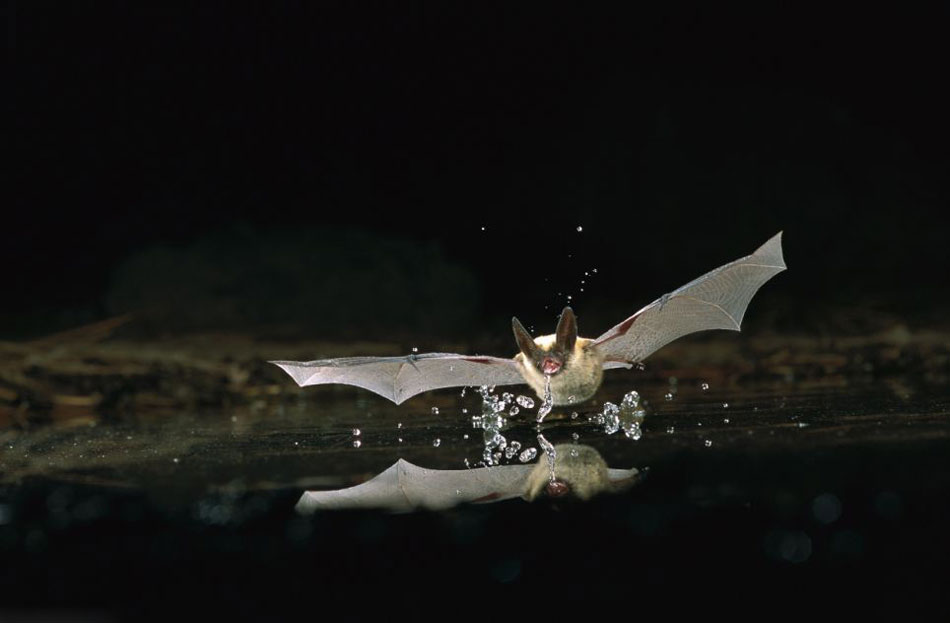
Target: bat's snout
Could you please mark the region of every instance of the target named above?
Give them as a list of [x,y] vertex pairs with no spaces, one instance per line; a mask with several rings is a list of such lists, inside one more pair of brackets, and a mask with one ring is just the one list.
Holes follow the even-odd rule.
[[557,373],[562,367],[562,363],[558,360],[552,357],[545,357],[542,361],[541,367],[543,374],[549,375]]

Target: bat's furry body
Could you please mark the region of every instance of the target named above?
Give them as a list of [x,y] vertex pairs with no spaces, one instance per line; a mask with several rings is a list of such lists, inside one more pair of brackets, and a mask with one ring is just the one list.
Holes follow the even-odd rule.
[[416,394],[444,387],[527,384],[543,399],[548,377],[554,403],[562,406],[591,398],[602,383],[603,370],[637,364],[666,344],[686,334],[709,329],[739,330],[745,312],[752,297],[763,284],[786,268],[782,252],[780,232],[750,255],[720,267],[659,298],[595,339],[578,337],[576,320],[570,307],[563,310],[555,334],[532,338],[517,319],[513,319],[513,329],[520,352],[512,358],[433,353],[396,357],[355,357],[304,362],[274,361],[301,386],[334,383],[355,385],[377,393],[398,404]]
[[[558,373],[550,376],[550,387],[554,405],[566,405],[586,400],[594,395],[602,382],[604,358],[591,339],[577,338],[574,348],[566,358],[562,370]],[[545,395],[546,376],[530,360],[524,353],[520,352],[515,356],[519,371],[528,385],[541,397]],[[536,337],[534,343],[544,352],[550,352],[556,345],[556,334]]]

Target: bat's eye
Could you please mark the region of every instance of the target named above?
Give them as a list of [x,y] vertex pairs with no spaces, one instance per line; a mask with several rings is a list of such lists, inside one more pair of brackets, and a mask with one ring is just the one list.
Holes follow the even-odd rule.
[[547,495],[553,498],[562,497],[566,495],[570,492],[570,486],[565,482],[561,480],[555,480],[547,485],[545,490]]

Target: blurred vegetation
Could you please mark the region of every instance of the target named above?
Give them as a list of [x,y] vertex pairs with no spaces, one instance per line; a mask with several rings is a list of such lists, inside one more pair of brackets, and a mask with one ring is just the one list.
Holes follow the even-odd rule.
[[226,331],[254,326],[272,337],[384,338],[404,333],[444,335],[470,324],[480,308],[479,282],[464,267],[448,262],[437,244],[351,229],[319,228],[257,232],[245,226],[215,233],[182,247],[152,246],[135,253],[117,268],[106,302],[110,313],[135,312],[135,330],[145,335],[197,331]]

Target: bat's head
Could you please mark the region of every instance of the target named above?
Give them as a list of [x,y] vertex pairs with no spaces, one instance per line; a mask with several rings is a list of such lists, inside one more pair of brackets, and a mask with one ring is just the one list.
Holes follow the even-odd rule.
[[573,353],[578,334],[576,318],[570,307],[565,307],[562,312],[554,335],[539,337],[536,341],[516,318],[512,319],[513,332],[520,351],[524,356],[527,363],[534,364],[540,372],[546,375],[554,375],[561,371],[567,363],[569,356]]

